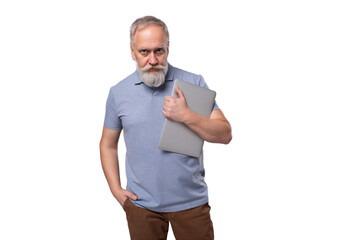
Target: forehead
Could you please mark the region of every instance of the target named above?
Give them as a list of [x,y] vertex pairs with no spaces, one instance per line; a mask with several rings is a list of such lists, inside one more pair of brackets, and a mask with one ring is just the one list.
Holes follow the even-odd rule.
[[150,47],[154,48],[155,47],[159,47],[165,45],[166,41],[166,35],[162,28],[160,26],[153,24],[151,24],[141,29],[136,31],[134,35],[134,42],[137,47],[144,47],[148,48]]

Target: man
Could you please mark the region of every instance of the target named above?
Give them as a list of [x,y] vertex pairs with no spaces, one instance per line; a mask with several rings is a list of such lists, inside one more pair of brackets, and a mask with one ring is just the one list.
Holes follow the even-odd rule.
[[[175,98],[169,96],[175,79],[177,78],[203,87],[207,87],[202,76],[193,74],[171,66],[167,61],[169,50],[169,35],[168,30],[164,22],[152,16],[137,19],[132,25],[130,31],[130,45],[132,57],[138,70],[111,88],[106,105],[106,114],[100,148],[102,166],[111,191],[114,196],[126,212],[131,239],[166,239],[170,221],[176,239],[194,239],[198,240],[213,239],[213,228],[209,212],[207,186],[204,180],[205,173],[203,163],[203,157],[196,158],[180,154],[163,151],[158,148],[163,122],[167,118],[184,124],[206,141],[228,144],[231,140],[231,127],[216,103],[209,119],[196,114],[187,108],[186,101],[180,89],[175,89],[179,97]],[[127,186],[125,190],[121,185],[119,173],[117,145],[120,134],[123,129],[126,148],[126,164]]]

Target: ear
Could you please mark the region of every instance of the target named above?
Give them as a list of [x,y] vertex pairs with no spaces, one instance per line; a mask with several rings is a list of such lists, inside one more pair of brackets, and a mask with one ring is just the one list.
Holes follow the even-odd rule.
[[167,58],[169,54],[169,45],[170,45],[168,41],[167,50]]
[[131,43],[130,42],[130,47],[132,59],[135,61],[135,56],[134,49]]

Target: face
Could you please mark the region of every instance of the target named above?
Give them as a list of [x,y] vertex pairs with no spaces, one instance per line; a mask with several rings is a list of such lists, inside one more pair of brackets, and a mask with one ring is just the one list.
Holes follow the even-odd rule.
[[[132,57],[136,62],[141,77],[144,83],[152,87],[156,87],[162,84],[164,80],[167,69],[167,58],[169,51],[169,45],[164,32],[161,27],[153,24],[150,24],[144,28],[135,32],[134,39],[134,47],[130,43]],[[160,80],[159,76],[164,79]]]

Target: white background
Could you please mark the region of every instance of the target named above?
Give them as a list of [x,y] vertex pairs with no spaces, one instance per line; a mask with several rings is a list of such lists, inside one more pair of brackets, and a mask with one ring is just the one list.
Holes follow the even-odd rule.
[[[131,23],[138,17],[150,14],[159,17],[167,23],[170,31],[170,64],[203,75],[209,86],[217,92],[217,102],[233,126],[233,140],[228,146],[205,143],[205,164],[216,239],[285,239],[360,239],[360,150],[359,75],[360,57],[360,9],[355,1],[174,1],[82,1],[78,0],[48,1],[5,1],[0,2],[0,122],[0,239],[129,239],[124,212],[110,193],[100,165],[99,148],[106,99],[110,87],[134,71],[135,66],[130,56],[128,31]],[[122,174],[124,177],[124,146],[121,142],[119,155]],[[124,186],[127,179],[121,178]]]

